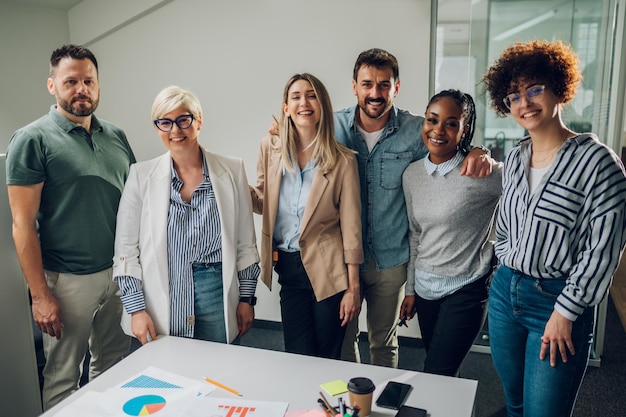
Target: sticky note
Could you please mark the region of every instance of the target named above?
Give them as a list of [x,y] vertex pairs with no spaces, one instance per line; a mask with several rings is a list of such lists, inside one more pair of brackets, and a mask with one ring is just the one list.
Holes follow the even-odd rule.
[[348,391],[346,382],[342,380],[337,380],[321,384],[321,388],[323,388],[329,395],[333,396],[345,393]]

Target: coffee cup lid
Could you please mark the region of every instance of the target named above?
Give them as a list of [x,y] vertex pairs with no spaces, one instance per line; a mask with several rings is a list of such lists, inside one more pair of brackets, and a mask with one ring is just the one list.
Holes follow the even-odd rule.
[[369,378],[363,377],[356,377],[349,380],[348,384],[348,390],[353,393],[358,394],[368,394],[374,391],[375,387],[374,383]]

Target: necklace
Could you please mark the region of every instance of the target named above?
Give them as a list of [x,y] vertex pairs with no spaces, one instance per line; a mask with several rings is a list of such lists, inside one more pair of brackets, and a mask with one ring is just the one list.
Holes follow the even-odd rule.
[[[550,161],[554,157],[558,150],[567,139],[570,133],[567,129],[561,137],[559,143],[552,148],[546,149],[548,150],[537,151],[533,149],[531,157],[531,162],[533,166],[540,165],[545,162]],[[536,154],[542,154],[547,153],[543,158],[538,158]]]
[[[549,150],[548,151],[550,151],[546,156],[540,159],[536,157],[536,151],[533,150],[532,158],[532,162],[535,164],[539,164],[544,162],[554,157],[554,156],[561,145],[559,145]],[[542,153],[546,151],[538,151]]]
[[310,148],[316,143],[317,139],[317,136],[312,142],[303,149],[298,152],[304,152],[308,150]]

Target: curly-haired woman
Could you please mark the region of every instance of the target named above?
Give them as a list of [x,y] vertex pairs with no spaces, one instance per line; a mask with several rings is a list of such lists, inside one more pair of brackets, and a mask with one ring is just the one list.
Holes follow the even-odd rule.
[[592,133],[576,133],[566,127],[561,117],[562,107],[573,99],[576,88],[582,78],[575,52],[562,42],[531,41],[515,44],[506,49],[483,78],[496,112],[502,117],[511,114],[517,123],[529,133],[507,157],[503,175],[503,193],[496,227],[497,241],[495,248],[498,264],[490,290],[488,318],[493,362],[504,386],[508,416],[570,416],[587,366],[594,326],[594,308],[606,295],[623,249],[625,240],[626,182],[624,168],[618,157]]

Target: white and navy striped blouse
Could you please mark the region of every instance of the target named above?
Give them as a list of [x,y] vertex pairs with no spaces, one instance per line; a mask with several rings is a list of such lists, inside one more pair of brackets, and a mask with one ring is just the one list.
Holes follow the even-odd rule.
[[[193,337],[193,325],[187,321],[187,316],[193,316],[194,304],[192,263],[217,263],[222,261],[222,242],[220,218],[213,188],[208,172],[207,161],[203,161],[203,180],[194,191],[189,204],[182,199],[180,192],[183,184],[173,166],[171,166],[172,179],[170,191],[170,204],[168,214],[168,262],[170,305],[170,334],[176,336]],[[129,276],[119,276],[117,280],[122,293],[121,300],[128,314],[145,309],[145,301],[140,279]],[[260,270],[257,262],[238,272],[239,290],[240,297],[249,297],[254,295]]]
[[581,134],[564,143],[556,155],[552,166],[545,175],[534,193],[530,193],[528,182],[529,163],[531,155],[530,139],[526,138],[507,156],[503,176],[503,193],[496,228],[497,240],[495,251],[499,261],[508,267],[535,278],[567,278],[566,285],[556,302],[555,309],[565,317],[573,321],[588,307],[598,304],[606,294],[614,272],[618,265],[626,238],[626,176],[623,165],[615,153],[606,146],[600,143],[594,134]]

